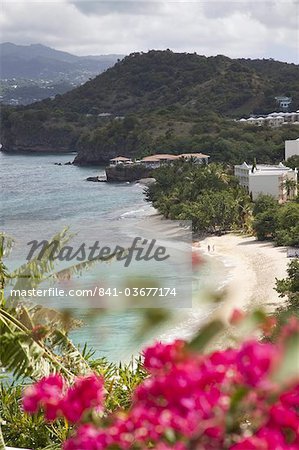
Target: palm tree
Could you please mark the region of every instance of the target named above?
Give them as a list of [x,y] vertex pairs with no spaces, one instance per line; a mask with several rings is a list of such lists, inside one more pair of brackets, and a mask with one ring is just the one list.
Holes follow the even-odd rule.
[[[36,257],[10,274],[2,259],[10,253],[13,241],[5,235],[0,235],[0,242],[0,322],[1,343],[0,350],[0,366],[9,371],[17,378],[29,377],[36,380],[52,372],[61,372],[70,380],[78,373],[84,373],[90,371],[89,365],[85,358],[68,337],[68,332],[77,323],[68,316],[53,310],[36,305],[26,305],[22,298],[14,297],[5,298],[4,287],[10,284],[14,285],[12,290],[25,289],[31,289],[38,286],[41,282],[52,278],[56,279],[68,272],[69,276],[82,270],[89,262],[82,263],[71,267],[61,272],[53,273],[54,263],[49,257],[51,245],[40,260]],[[58,242],[60,249],[72,236],[66,229],[53,237],[50,242]]]
[[294,197],[294,194],[297,187],[297,183],[295,180],[288,178],[286,178],[282,183],[281,187],[287,191],[287,198],[289,199]]

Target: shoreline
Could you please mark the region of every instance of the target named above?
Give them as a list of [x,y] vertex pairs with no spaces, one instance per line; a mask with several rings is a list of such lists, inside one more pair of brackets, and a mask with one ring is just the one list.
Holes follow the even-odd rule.
[[[287,270],[288,260],[285,247],[274,247],[273,243],[257,241],[255,237],[243,236],[229,233],[221,236],[211,236],[193,242],[193,248],[198,250],[205,258],[212,269],[215,262],[221,264],[222,277],[220,277],[221,283],[215,290],[224,296],[221,302],[212,304],[206,310],[195,304],[186,316],[182,315],[180,321],[174,320],[170,328],[158,337],[164,341],[171,341],[178,338],[190,340],[202,326],[211,319],[220,319],[226,323],[227,328],[209,344],[208,349],[213,350],[220,349],[234,345],[229,333],[233,329],[230,320],[232,314],[235,309],[247,311],[261,307],[268,315],[284,304],[284,299],[280,298],[278,293],[274,290],[276,278],[281,279],[287,277]],[[208,252],[208,246],[212,249],[214,245],[214,251]]]
[[[211,273],[208,276],[204,275],[206,285],[202,286],[202,294],[199,298],[193,297],[193,307],[187,310],[181,311],[170,320],[166,329],[159,330],[155,338],[164,341],[170,341],[177,338],[190,340],[198,330],[210,319],[218,318],[225,322],[228,327],[224,334],[228,337],[228,332],[231,328],[230,319],[232,314],[235,309],[246,311],[261,308],[268,314],[272,313],[279,307],[283,305],[284,301],[275,290],[275,281],[286,277],[288,262],[286,247],[274,247],[273,242],[260,242],[254,237],[231,233],[220,236],[207,236],[201,239],[194,239],[192,243],[192,249],[199,252],[206,262],[206,266]],[[147,217],[151,226],[169,227],[168,232],[170,236],[176,229],[167,219],[163,219],[159,213],[153,213]],[[217,303],[208,303],[207,299],[213,293],[222,295],[221,301]],[[230,345],[223,335],[224,341],[215,346]]]
[[[243,236],[229,233],[222,236],[211,236],[195,243],[199,250],[203,252],[206,257],[215,258],[221,261],[228,270],[225,286],[221,289],[225,291],[225,296],[221,311],[222,318],[228,321],[234,309],[247,310],[254,308],[262,307],[267,313],[271,313],[284,304],[284,301],[275,290],[275,281],[286,277],[288,261],[286,247],[274,247],[273,243],[257,241],[255,237]],[[207,250],[210,245],[210,251]]]

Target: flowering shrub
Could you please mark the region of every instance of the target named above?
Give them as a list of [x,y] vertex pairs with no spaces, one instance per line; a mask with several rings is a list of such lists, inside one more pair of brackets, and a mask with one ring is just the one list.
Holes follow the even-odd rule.
[[290,357],[294,342],[298,343],[299,323],[292,321],[281,333],[278,342],[274,343],[250,339],[235,348],[204,354],[195,351],[180,339],[170,344],[158,343],[144,350],[144,365],[149,375],[134,391],[131,408],[127,411],[119,411],[109,414],[104,412],[104,383],[102,378],[94,374],[84,378],[77,379],[72,386],[67,386],[59,375],[54,375],[42,380],[25,391],[23,401],[24,410],[32,414],[42,408],[48,421],[63,415],[68,421],[76,424],[76,431],[63,445],[63,450],[124,450],[128,449],[185,450],[299,450],[299,380],[298,373],[287,370],[288,376],[284,374],[286,361]]
[[70,423],[77,423],[82,419],[84,414],[94,408],[101,412],[104,399],[104,382],[102,377],[92,374],[92,375],[78,378],[72,387],[67,387],[61,375],[52,375],[41,380],[33,386],[27,388],[23,400],[23,407],[25,411],[32,414],[36,413],[39,409],[43,409],[46,420],[54,420],[60,416],[64,416]]

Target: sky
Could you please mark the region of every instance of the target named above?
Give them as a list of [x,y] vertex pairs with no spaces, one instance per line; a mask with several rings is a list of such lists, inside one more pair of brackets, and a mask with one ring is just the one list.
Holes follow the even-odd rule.
[[14,1],[8,0],[1,0],[0,13],[0,41],[21,44],[39,43],[78,55],[101,54],[127,54],[137,51],[146,51],[152,49],[169,49],[180,52],[195,52],[206,56],[222,54],[232,57],[261,58],[272,58],[283,61],[299,63],[299,0],[262,1],[241,0],[233,2],[221,0],[204,2],[179,0],[175,2],[135,0],[122,1],[116,0],[103,1],[99,0],[57,0],[47,1],[35,0],[31,1],[25,0]]

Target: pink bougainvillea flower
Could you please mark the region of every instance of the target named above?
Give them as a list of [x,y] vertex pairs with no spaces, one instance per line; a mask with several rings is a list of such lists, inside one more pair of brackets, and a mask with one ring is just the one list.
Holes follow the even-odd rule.
[[277,346],[269,343],[263,343],[253,340],[252,341],[248,341],[243,344],[236,358],[237,367],[246,384],[253,387],[258,386],[263,387],[269,382],[268,378],[272,371],[273,371],[278,360],[279,352]]
[[61,404],[62,411],[67,420],[73,423],[79,422],[85,412],[96,407],[98,412],[103,408],[104,394],[104,382],[103,378],[94,374],[84,377],[79,377],[71,387],[69,387]]
[[[231,444],[230,450],[299,450],[299,388],[298,377],[294,380],[294,376],[281,385],[275,384],[271,379],[276,367],[280,363],[288,341],[297,330],[298,322],[291,322],[284,330],[278,344],[267,343],[254,340],[245,341],[239,348],[221,350],[206,354],[188,350],[187,344],[179,339],[170,344],[157,343],[144,350],[144,365],[149,374],[134,391],[131,406],[128,411],[121,410],[112,414],[107,413],[102,419],[94,414],[89,414],[91,410],[102,411],[104,400],[104,379],[94,374],[77,379],[71,387],[66,388],[61,378],[54,376],[44,379],[25,392],[23,403],[26,411],[34,413],[43,407],[47,418],[54,418],[62,414],[71,422],[76,423],[74,435],[64,443],[63,450],[127,450],[136,449],[143,450],[150,448],[157,450],[218,450],[226,448]],[[240,417],[248,417],[245,437],[239,422]],[[232,422],[235,427],[232,433],[227,430],[227,424]]]
[[192,251],[192,267],[193,269],[197,269],[202,265],[204,261],[202,255],[197,251]]
[[90,424],[84,424],[79,427],[76,433],[76,435],[66,441],[63,446],[63,450],[105,450],[110,444],[112,440],[105,431],[100,431],[94,426]]
[[155,343],[154,345],[149,347],[143,352],[144,360],[144,367],[151,372],[157,370],[161,369],[166,370],[173,366],[177,362],[183,359],[185,355],[184,348],[186,344],[183,340],[175,340],[174,342],[169,344],[165,344],[160,342]]
[[242,311],[239,309],[235,308],[232,312],[232,313],[229,320],[231,324],[235,324],[233,325],[240,323],[245,317],[246,316],[244,311]]
[[25,389],[23,397],[23,407],[26,412],[33,414],[38,412],[41,408],[44,410],[45,416],[47,420],[54,420],[58,417],[63,396],[64,383],[63,378],[59,375],[51,375],[42,379],[34,385],[29,387]]

